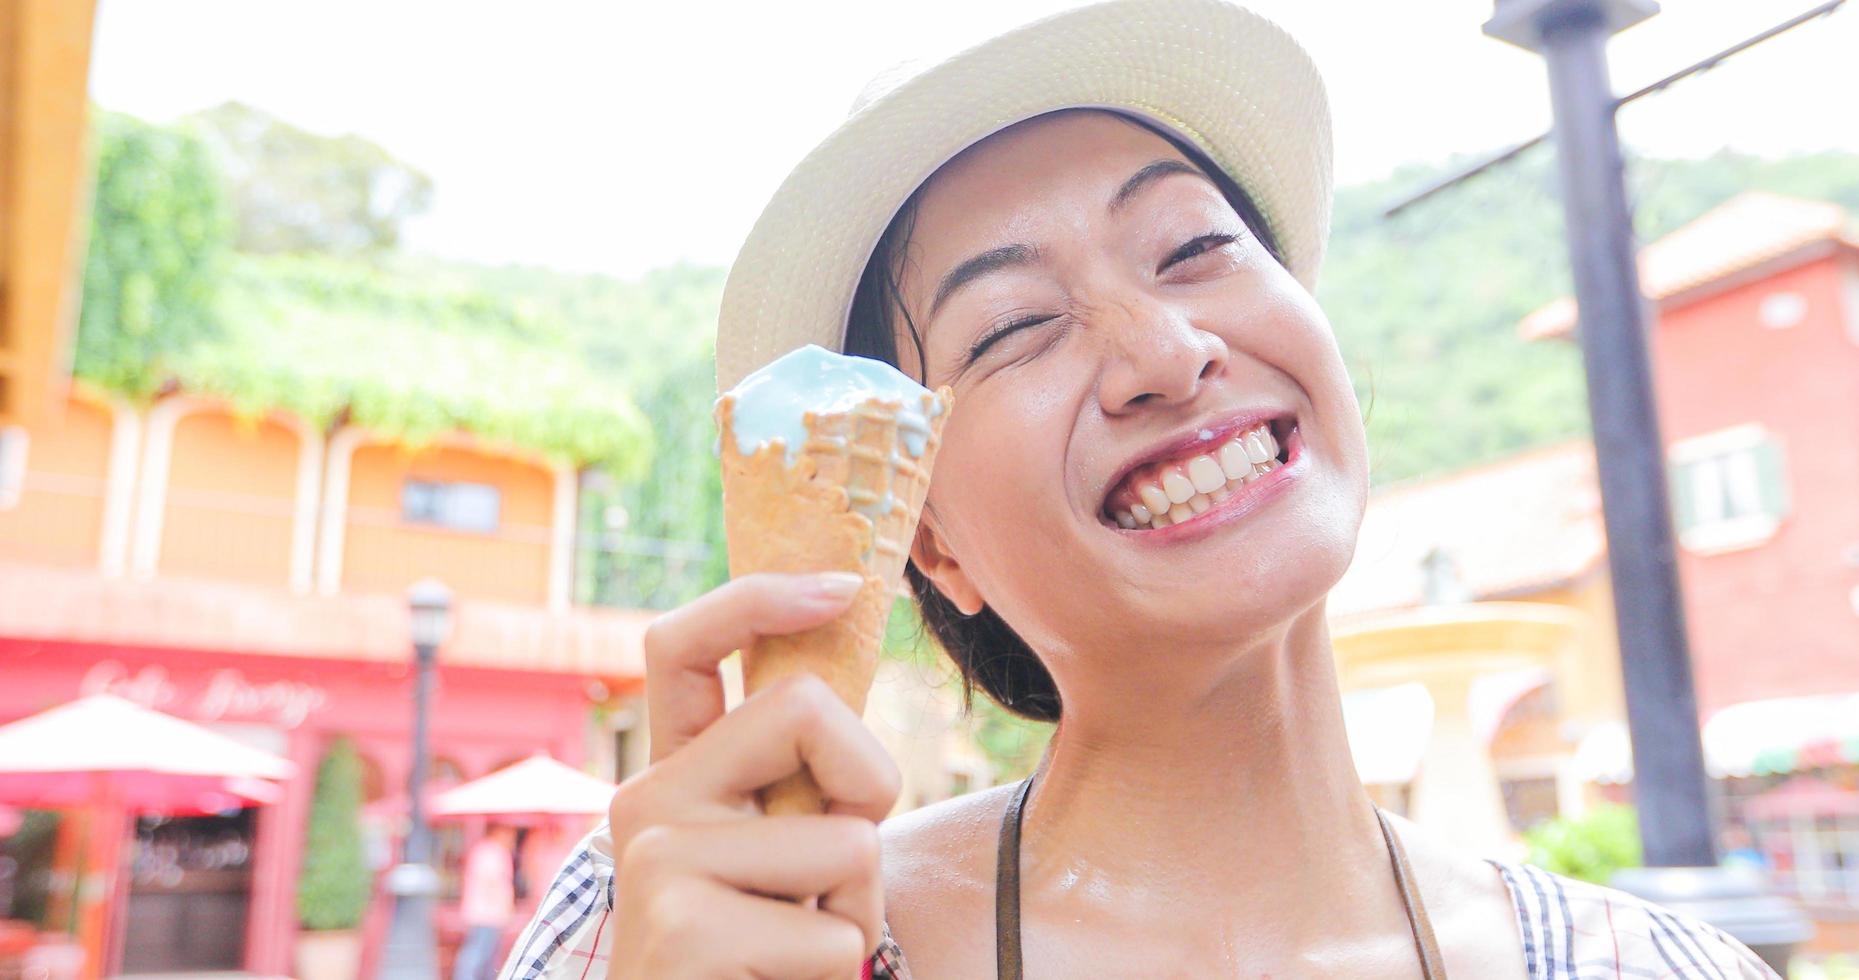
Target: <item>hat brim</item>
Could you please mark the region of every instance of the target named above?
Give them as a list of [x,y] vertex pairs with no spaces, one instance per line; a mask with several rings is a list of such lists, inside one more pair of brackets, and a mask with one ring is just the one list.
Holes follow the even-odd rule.
[[1327,236],[1332,188],[1331,120],[1323,82],[1306,52],[1279,26],[1250,11],[1216,0],[1112,0],[1039,20],[974,46],[917,74],[858,110],[802,160],[779,187],[745,241],[727,279],[719,317],[716,357],[719,392],[790,350],[812,343],[840,351],[856,283],[881,235],[902,203],[945,162],[993,133],[1035,116],[1065,108],[1098,107],[1142,116],[1187,138],[1246,190],[1274,235],[1290,273],[1313,288]]

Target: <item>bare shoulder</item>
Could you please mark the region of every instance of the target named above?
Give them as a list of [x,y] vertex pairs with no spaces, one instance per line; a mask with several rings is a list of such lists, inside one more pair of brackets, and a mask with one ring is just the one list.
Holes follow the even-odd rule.
[[1000,820],[1013,784],[962,796],[887,819],[881,826],[887,925],[909,963],[916,978],[978,975],[977,966],[991,971],[995,856]]
[[1516,909],[1499,869],[1488,861],[1450,845],[1403,818],[1392,819],[1408,856],[1423,900],[1445,959],[1448,975],[1481,977],[1493,980],[1524,980],[1529,976],[1516,917]]

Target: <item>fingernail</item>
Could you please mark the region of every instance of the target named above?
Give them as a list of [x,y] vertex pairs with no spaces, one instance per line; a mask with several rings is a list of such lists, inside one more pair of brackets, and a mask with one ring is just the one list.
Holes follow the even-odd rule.
[[809,588],[810,596],[823,600],[844,600],[855,594],[864,584],[862,576],[853,573],[841,572],[815,574]]

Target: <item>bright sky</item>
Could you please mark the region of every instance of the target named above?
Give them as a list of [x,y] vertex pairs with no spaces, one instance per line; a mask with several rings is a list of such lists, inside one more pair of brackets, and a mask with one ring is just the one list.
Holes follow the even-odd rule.
[[[93,61],[92,96],[104,107],[162,120],[236,98],[318,132],[361,134],[432,175],[436,206],[410,233],[412,247],[448,255],[627,275],[680,260],[727,264],[768,196],[798,159],[837,123],[869,76],[897,62],[1072,5],[1064,0],[811,0],[657,3],[622,0],[324,0],[290,3],[247,0],[101,0]],[[1549,122],[1541,59],[1480,34],[1491,0],[1258,0],[1250,5],[1285,24],[1312,52],[1332,92],[1340,181],[1373,180],[1401,163],[1483,152],[1535,134]],[[1645,153],[1700,156],[1727,145],[1768,155],[1823,148],[1859,149],[1859,10],[1841,9],[1622,113],[1623,137]],[[1667,0],[1664,12],[1613,41],[1613,76],[1618,91],[1637,87],[1813,5],[1815,0]]]

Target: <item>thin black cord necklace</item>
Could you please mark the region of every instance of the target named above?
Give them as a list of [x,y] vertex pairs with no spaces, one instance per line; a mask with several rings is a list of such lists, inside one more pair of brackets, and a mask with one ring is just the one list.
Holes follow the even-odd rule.
[[[1024,980],[1021,944],[1019,879],[1021,824],[1024,807],[1034,781],[1030,776],[1013,792],[1003,816],[997,853],[996,926],[997,980]],[[1374,807],[1388,850],[1391,865],[1420,959],[1425,980],[1446,980],[1446,971],[1430,921],[1412,876],[1405,852],[1386,815],[1379,807]]]

